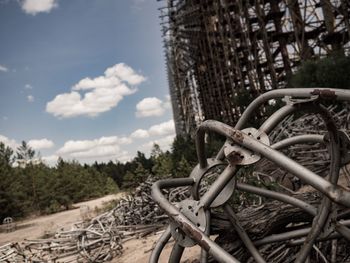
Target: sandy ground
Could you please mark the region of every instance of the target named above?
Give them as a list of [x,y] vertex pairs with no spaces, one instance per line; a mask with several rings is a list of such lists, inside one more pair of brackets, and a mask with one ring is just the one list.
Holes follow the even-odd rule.
[[91,212],[96,208],[100,208],[107,202],[120,197],[124,193],[119,193],[115,195],[110,195],[100,198],[84,202],[74,204],[75,209],[70,210],[57,213],[45,216],[41,216],[33,219],[28,219],[21,221],[16,222],[17,227],[18,229],[16,231],[8,233],[0,233],[0,246],[10,242],[19,242],[25,239],[34,239],[42,237],[48,233],[54,233],[58,230],[62,228],[67,229],[75,223],[81,220],[81,213],[80,206],[88,206]]
[[[153,247],[154,247],[155,243],[159,238],[162,234],[154,234],[142,239],[135,239],[127,241],[123,245],[124,250],[122,255],[116,258],[111,261],[113,263],[127,263],[131,262],[136,263],[147,263],[149,259]],[[200,253],[200,249],[199,245],[194,247],[185,249],[184,253],[181,259],[181,262],[186,262],[190,263],[197,258],[199,259]],[[174,242],[170,240],[160,256],[159,263],[164,263],[168,262],[169,256],[171,252]]]
[[[20,242],[26,239],[32,239],[41,238],[48,233],[54,233],[61,228],[68,229],[75,223],[82,220],[80,206],[88,206],[92,212],[95,208],[100,208],[107,202],[121,197],[124,193],[120,193],[115,195],[110,195],[97,199],[74,204],[75,209],[54,214],[16,222],[18,229],[9,233],[0,233],[0,246],[12,242]],[[110,262],[115,263],[127,263],[131,262],[138,263],[144,263],[148,262],[152,249],[161,235],[161,233],[150,235],[142,239],[134,239],[127,241],[123,244],[123,254],[119,257],[115,258]],[[200,252],[199,246],[188,249],[186,249],[183,255],[181,262],[192,262],[192,259],[199,258]],[[160,257],[159,263],[167,262],[174,242],[170,240]]]

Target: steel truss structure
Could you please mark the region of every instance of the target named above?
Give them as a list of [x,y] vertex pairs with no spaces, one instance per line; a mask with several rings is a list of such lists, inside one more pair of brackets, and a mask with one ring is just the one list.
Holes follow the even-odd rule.
[[[266,262],[259,250],[260,246],[277,242],[288,242],[301,244],[300,250],[295,256],[295,262],[306,262],[312,249],[319,240],[332,240],[342,238],[350,242],[350,220],[346,218],[340,218],[338,212],[340,208],[350,208],[350,191],[338,184],[340,165],[349,162],[350,140],[344,132],[338,130],[330,113],[322,104],[327,100],[350,101],[350,90],[316,88],[314,89],[278,89],[267,92],[257,98],[248,106],[234,127],[228,125],[218,121],[208,120],[202,123],[197,130],[196,139],[196,146],[199,163],[188,178],[167,179],[156,182],[152,187],[152,195],[154,199],[169,217],[169,226],[158,242],[150,258],[150,263],[158,263],[159,256],[171,236],[176,240],[168,262],[180,262],[184,248],[199,245],[202,249],[201,262],[207,262],[209,253],[217,262],[240,262],[210,238],[211,230],[211,215],[214,208],[222,207],[238,236],[256,262]],[[228,203],[235,191],[242,191],[269,198],[291,205],[300,209],[313,217],[308,226],[302,226],[297,229],[291,230],[257,239],[249,236],[240,223],[240,219]],[[241,168],[253,165],[262,158],[266,158],[278,167],[292,174],[317,190],[320,195],[320,203],[318,207],[285,193],[269,190],[246,184],[236,182],[237,173]],[[288,116],[294,113],[299,113],[304,111],[319,115],[323,121],[327,130],[327,135],[307,134],[287,138],[270,145],[269,136],[274,128]],[[284,155],[282,149],[307,142],[326,144],[330,158],[329,172],[326,177],[322,177]],[[247,121],[256,113],[261,106],[269,100],[283,98],[287,103],[263,122],[259,128],[246,128]],[[213,132],[226,137],[226,141],[215,158],[206,158],[204,137],[207,132]],[[190,186],[192,196],[176,204],[168,202],[162,190],[166,188],[176,188],[185,186]],[[201,182],[208,172],[218,165],[224,165],[224,168],[205,192],[200,194]]]
[[160,8],[160,14],[168,73],[169,85],[177,134],[192,133],[202,120],[211,119],[219,120],[231,125],[237,121],[246,106],[241,101],[252,98],[268,90],[284,87],[287,76],[294,72],[301,62],[311,58],[324,56],[335,50],[343,49],[348,55],[350,46],[350,2],[346,0],[163,0],[165,6]]

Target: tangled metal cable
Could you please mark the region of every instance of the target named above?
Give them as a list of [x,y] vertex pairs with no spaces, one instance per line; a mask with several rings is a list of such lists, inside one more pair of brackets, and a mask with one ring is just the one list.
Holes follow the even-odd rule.
[[[348,128],[349,110],[347,106],[340,111],[323,105],[337,104],[339,109],[343,107],[340,103],[350,101],[350,91],[337,89],[315,88],[311,89],[285,89],[269,91],[256,99],[250,104],[234,127],[212,120],[205,121],[199,126],[196,136],[196,145],[199,164],[194,169],[188,178],[158,180],[152,187],[152,196],[170,218],[168,227],[158,242],[150,258],[151,263],[158,262],[159,256],[168,240],[172,237],[176,240],[168,262],[180,262],[184,249],[196,245],[202,248],[200,261],[238,262],[347,262],[350,257],[350,193],[346,180],[340,174],[340,169],[350,161],[350,141],[346,132],[338,127]],[[245,125],[257,108],[270,100],[283,98],[286,104],[274,113],[258,128],[247,128]],[[206,158],[205,153],[205,136],[209,131],[225,137],[226,141],[215,158]],[[170,202],[163,191],[185,186],[191,187],[191,196],[177,204]],[[210,173],[219,166],[218,174],[207,189],[201,194],[201,182]],[[238,207],[242,194],[254,196],[266,201],[254,203],[254,207],[249,206],[249,202]],[[268,185],[263,181],[267,178],[278,183],[279,187]],[[211,235],[217,235],[214,243]]]

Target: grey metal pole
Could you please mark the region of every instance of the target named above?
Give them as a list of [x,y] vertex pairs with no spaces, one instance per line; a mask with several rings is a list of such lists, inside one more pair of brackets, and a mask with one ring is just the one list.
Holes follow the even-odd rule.
[[155,247],[152,252],[149,261],[149,263],[158,263],[159,257],[163,249],[169,240],[171,236],[171,232],[170,227],[169,225],[167,228],[160,238],[157,242]]
[[318,96],[324,99],[337,100],[350,101],[350,91],[348,90],[337,89],[321,88],[297,88],[295,89],[276,89],[265,93],[261,95],[252,102],[246,109],[237,123],[235,127],[237,129],[242,129],[251,116],[257,109],[261,105],[269,100],[283,97],[288,96],[304,98],[309,98],[313,96]]
[[277,164],[282,168],[298,177],[308,184],[314,187],[327,196],[333,201],[350,208],[350,192],[344,190],[338,186],[333,184],[321,177],[279,152],[240,131],[220,122],[212,120],[209,120],[202,123],[200,127],[204,130],[207,129],[211,129],[221,134],[230,138],[236,143],[252,151],[260,154],[269,160]]
[[158,181],[152,185],[152,197],[167,214],[171,217],[174,222],[178,224],[182,231],[192,239],[195,241],[218,261],[228,263],[238,263],[239,261],[233,257],[208,237],[173,205],[162,195],[161,189],[174,187],[181,186],[185,186],[192,185],[195,181],[191,178],[179,178],[175,179],[166,179]]
[[285,148],[289,146],[297,144],[310,143],[320,143],[324,144],[324,137],[323,135],[315,134],[306,134],[304,135],[300,135],[288,138],[287,138],[272,145],[271,146],[272,149],[279,150]]
[[235,174],[236,170],[235,166],[228,165],[225,169],[220,175],[212,184],[208,190],[200,199],[199,203],[199,207],[203,207],[204,209],[208,209],[217,196],[219,195],[221,191],[232,178]]
[[175,243],[172,249],[169,259],[168,263],[179,263],[183,254],[185,248],[181,246],[176,242]]
[[238,219],[233,210],[228,204],[224,204],[224,209],[228,216],[230,221],[234,227],[236,231],[248,250],[251,254],[257,263],[264,263],[266,262],[260,254],[246,232],[240,224]]

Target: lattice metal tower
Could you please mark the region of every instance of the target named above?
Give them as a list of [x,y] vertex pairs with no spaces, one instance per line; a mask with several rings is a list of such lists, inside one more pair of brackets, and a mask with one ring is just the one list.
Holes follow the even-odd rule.
[[242,102],[267,90],[284,87],[287,76],[295,71],[302,61],[315,57],[322,57],[335,50],[343,50],[348,56],[350,48],[350,1],[345,0],[164,0],[165,6],[159,8],[161,21],[168,72],[169,85],[172,102],[177,134],[189,133],[193,132],[198,123],[206,119],[214,119],[223,121],[229,124],[234,124],[244,109]]

